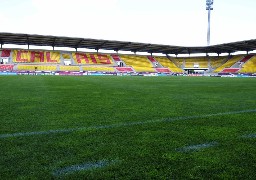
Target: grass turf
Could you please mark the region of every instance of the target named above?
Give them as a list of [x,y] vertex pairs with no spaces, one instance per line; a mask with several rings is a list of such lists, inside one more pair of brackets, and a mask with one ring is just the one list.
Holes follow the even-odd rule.
[[[245,179],[253,179],[256,175],[256,142],[255,138],[244,138],[240,136],[256,133],[255,112],[248,113],[220,115],[168,122],[158,122],[101,129],[92,129],[82,130],[65,133],[38,135],[4,138],[0,138],[0,173],[1,179],[21,179],[38,178],[42,179],[59,178],[117,179],[147,179],[151,178],[166,179],[226,179]],[[169,118],[208,115],[212,114],[256,109],[256,79],[250,78],[226,78],[192,77],[95,77],[22,76],[8,77],[0,76],[0,107],[1,119],[0,134],[42,131],[116,124],[123,123],[141,122]],[[57,170],[79,164],[99,162],[101,161],[114,161],[108,166],[95,169],[78,171],[59,177],[53,175]],[[184,152],[177,151],[177,149],[188,146],[208,143],[217,142],[215,146],[194,151]]]

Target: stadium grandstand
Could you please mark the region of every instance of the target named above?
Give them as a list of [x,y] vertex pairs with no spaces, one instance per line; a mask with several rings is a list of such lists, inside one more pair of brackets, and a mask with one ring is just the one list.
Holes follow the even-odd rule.
[[[0,41],[1,45],[0,54],[0,70],[1,74],[38,74],[43,73],[59,75],[91,75],[95,74],[100,75],[108,74],[112,75],[121,74],[148,75],[175,75],[179,74],[188,75],[192,74],[205,75],[218,75],[243,74],[255,76],[256,71],[256,55],[248,53],[256,49],[256,40],[251,40],[210,46],[202,47],[188,47],[165,45],[150,44],[130,42],[90,39],[65,37],[6,33],[0,33]],[[18,45],[26,45],[28,49],[6,48],[3,46],[7,44]],[[53,50],[46,50],[30,49],[30,46],[50,46]],[[73,51],[55,50],[56,47],[73,48]],[[81,48],[91,49],[98,52],[87,52],[77,51]],[[104,53],[100,50],[112,50],[117,53]],[[120,54],[119,51],[133,52],[135,54]],[[189,56],[192,54],[197,54],[199,53],[205,56]],[[244,51],[244,54],[233,55],[234,53]],[[148,55],[138,55],[139,52],[148,53]],[[178,55],[189,55],[185,57],[178,57]],[[214,57],[208,54],[216,54]],[[220,55],[228,54],[224,56]]]

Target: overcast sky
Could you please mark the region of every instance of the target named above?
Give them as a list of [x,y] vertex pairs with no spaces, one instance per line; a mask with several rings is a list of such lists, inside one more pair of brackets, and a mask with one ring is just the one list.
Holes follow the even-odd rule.
[[[206,39],[207,35],[207,14],[205,0],[0,0],[0,32],[22,33],[48,35],[78,37],[110,40],[114,40],[161,44],[189,46],[205,46],[207,43]],[[213,9],[211,16],[211,45],[216,44],[246,40],[252,39],[256,39],[256,0],[214,0]]]

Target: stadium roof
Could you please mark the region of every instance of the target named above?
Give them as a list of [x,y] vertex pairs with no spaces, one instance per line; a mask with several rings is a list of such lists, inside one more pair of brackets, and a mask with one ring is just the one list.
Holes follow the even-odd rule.
[[215,53],[219,54],[224,53],[231,53],[239,51],[251,51],[256,50],[256,39],[229,43],[222,44],[209,46],[191,47],[180,46],[164,45],[133,42],[106,40],[93,39],[83,38],[65,37],[57,36],[35,35],[29,34],[4,33],[0,33],[0,41],[1,47],[5,44],[25,45],[44,46],[58,47],[79,48],[83,48],[99,50],[99,49],[106,50],[124,51],[141,52],[155,53],[172,54],[183,54],[206,53]]

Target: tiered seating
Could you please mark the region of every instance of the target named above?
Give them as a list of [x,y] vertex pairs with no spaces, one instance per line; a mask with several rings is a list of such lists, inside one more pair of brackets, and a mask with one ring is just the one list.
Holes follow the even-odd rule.
[[115,69],[112,67],[106,67],[102,66],[96,67],[88,66],[84,66],[82,67],[83,71],[91,71],[106,72],[115,72]]
[[256,56],[254,56],[249,59],[251,60],[249,60],[244,64],[243,65],[240,71],[238,72],[245,73],[256,73]]
[[112,54],[111,57],[116,61],[121,61],[120,57],[118,55]]
[[130,67],[115,67],[116,71],[121,72],[134,72],[132,68]]
[[185,68],[194,68],[194,62],[186,62],[185,64]]
[[177,67],[173,62],[166,57],[155,57],[155,58],[159,63],[160,61],[160,64],[164,67],[169,68],[172,72],[177,73],[182,73],[183,71],[182,69]]
[[28,65],[20,64],[22,65],[18,65],[17,70],[21,71],[25,70],[23,71],[36,71],[34,70],[41,71],[56,71],[57,69],[57,67],[53,65]]
[[207,57],[188,57],[190,58],[185,58],[185,68],[208,68],[208,61]]
[[253,57],[253,55],[248,55],[244,57],[240,62],[244,63],[248,61],[249,59]]
[[60,69],[58,70],[63,71],[80,71],[80,67],[78,66],[60,66]]
[[19,50],[13,50],[13,53],[12,58],[13,62],[18,63],[60,63],[60,52],[56,52],[42,51],[37,51]]
[[178,66],[178,67],[182,67],[184,58],[176,58],[172,57],[172,60],[174,60]]
[[215,70],[214,72],[220,72],[225,68],[229,68],[237,62],[241,60],[243,57],[242,55],[236,55],[238,56],[234,56],[231,58],[225,63],[216,69]]
[[110,56],[108,55],[100,54],[84,53],[72,53],[72,56],[76,64],[110,64],[108,65],[113,64],[113,63]]
[[164,73],[170,73],[171,71],[167,68],[155,68],[157,72]]
[[156,72],[154,68],[148,67],[132,67],[134,68],[136,72]]
[[10,57],[11,50],[3,49],[1,53],[0,52],[0,57]]
[[158,62],[154,59],[155,58],[151,56],[147,56],[147,57],[152,63],[156,63]]
[[152,64],[147,58],[148,57],[142,56],[125,55],[122,55],[121,58],[125,63],[128,66],[132,66],[136,72],[155,72],[155,71]]
[[223,65],[223,61],[224,62],[229,58],[226,56],[221,56],[217,57],[211,57],[211,67],[215,69],[216,68],[221,67],[219,66]]
[[71,59],[71,58],[70,54],[63,53],[62,55],[63,59]]
[[226,68],[220,73],[237,73],[240,69],[241,68]]
[[4,64],[0,64],[0,71],[12,71],[14,66],[14,65],[9,64],[11,65]]
[[[31,50],[10,50],[4,49],[0,51],[0,57],[4,59],[3,63],[8,63],[10,58],[12,58],[10,62],[14,62],[14,64],[0,64],[0,71],[12,71],[17,69],[19,71],[55,71],[59,70],[64,72],[69,71],[86,71],[109,72],[141,72],[182,73],[183,71],[178,64],[183,65],[183,61],[186,68],[208,68],[208,57],[204,57],[174,58],[171,60],[166,57],[139,56],[131,55],[120,55],[114,54],[110,55],[86,53],[74,53],[53,51]],[[218,57],[211,57],[211,67],[217,69],[213,72],[230,73],[256,73],[256,56],[250,55],[245,56],[240,55],[231,57],[226,56]],[[114,67],[116,64],[120,66],[126,65],[126,67]],[[164,68],[154,68],[160,66],[160,63]],[[65,64],[70,64],[65,61],[72,63],[72,65],[62,65]],[[243,68],[237,68],[239,64]],[[64,62],[60,61],[64,59]]]

